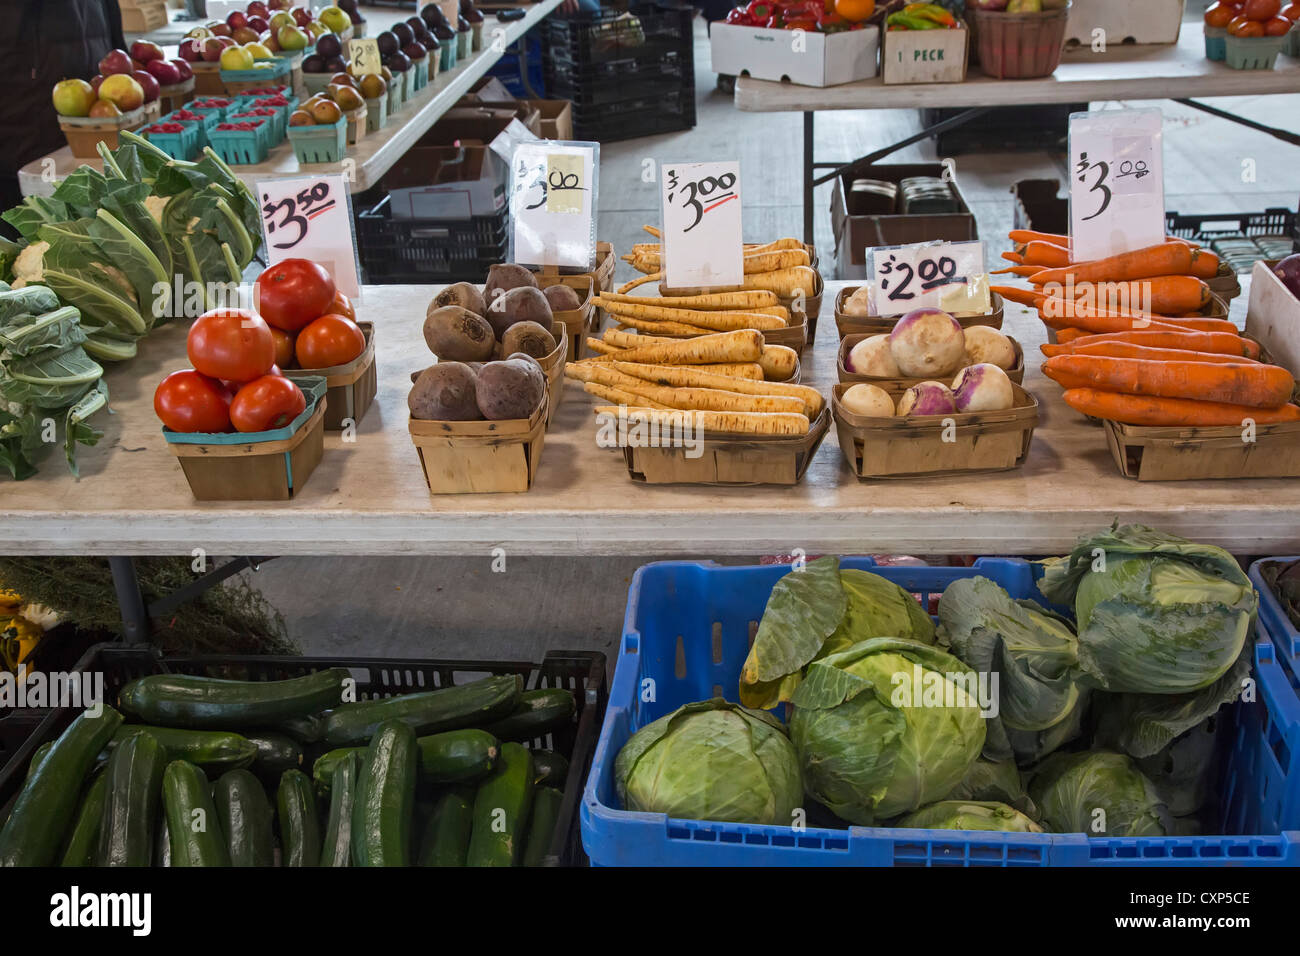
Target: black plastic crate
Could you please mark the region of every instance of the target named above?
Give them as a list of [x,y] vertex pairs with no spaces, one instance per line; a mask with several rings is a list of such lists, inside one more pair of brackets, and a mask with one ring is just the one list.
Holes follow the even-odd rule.
[[1258,237],[1263,236],[1282,236],[1294,239],[1300,238],[1300,232],[1297,227],[1297,212],[1281,207],[1274,207],[1263,212],[1184,215],[1170,210],[1166,215],[1166,228],[1171,235],[1194,240],[1202,243],[1232,236]]
[[504,261],[508,253],[508,206],[493,215],[458,219],[431,219],[396,217],[392,215],[389,200],[386,195],[374,206],[357,214],[358,247],[367,282],[374,284],[482,282],[490,265]]
[[[528,747],[553,749],[567,757],[570,766],[556,829],[544,866],[586,865],[578,827],[578,808],[608,696],[605,654],[586,651],[549,651],[539,665],[528,662],[266,656],[222,656],[164,657],[150,645],[101,644],[91,648],[77,665],[77,671],[103,672],[105,699],[115,702],[120,689],[133,679],[150,674],[177,673],[253,681],[282,680],[337,666],[351,670],[360,699],[432,690],[495,675],[519,674],[527,690],[548,687],[572,690],[577,706],[573,721],[563,729],[525,743]],[[0,720],[0,752],[7,758],[0,772],[0,801],[5,819],[25,779],[33,751],[43,743],[58,736],[78,714],[74,707],[52,711],[38,722],[18,715]],[[328,747],[315,746],[306,751],[311,761]]]
[[[581,111],[620,111],[635,108],[628,104],[685,96],[694,101],[694,81],[674,72],[665,72],[627,77],[622,80],[612,79],[603,83],[572,86],[558,83],[552,86],[554,96],[572,101],[575,116]],[[664,108],[669,112],[679,112],[680,108],[674,102]]]
[[588,122],[574,118],[575,136],[580,139],[605,143],[690,129],[694,127],[696,121],[693,101],[689,108],[678,112],[668,112],[660,108],[642,112],[625,113],[621,112]]
[[[1070,113],[1087,111],[1087,103],[1077,104],[1056,104],[995,108],[972,121],[935,135],[936,148],[940,156],[952,156],[982,152],[1017,151],[1065,150],[1068,142],[1068,124]],[[922,123],[928,127],[966,111],[959,108],[927,108],[922,111]]]
[[690,6],[634,4],[628,12],[604,11],[594,14],[563,18],[550,18],[545,21],[547,46],[551,58],[578,65],[617,60],[653,58],[666,53],[685,51],[689,53],[693,45],[692,20],[696,11]]

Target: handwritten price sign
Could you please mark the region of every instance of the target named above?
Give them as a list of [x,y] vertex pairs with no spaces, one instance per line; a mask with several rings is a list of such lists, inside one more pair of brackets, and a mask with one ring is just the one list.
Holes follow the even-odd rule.
[[382,60],[377,38],[361,38],[350,41],[349,50],[350,59],[349,70],[353,76],[359,77],[371,74],[381,74]]
[[521,264],[566,266],[587,269],[595,268],[595,215],[597,195],[598,144],[544,141],[517,144],[511,162],[512,260]]
[[967,299],[970,285],[986,271],[984,243],[977,242],[928,244],[876,249],[872,251],[875,312],[882,316],[900,315],[918,308],[937,308],[956,311],[966,311],[956,304]]
[[317,177],[275,180],[258,183],[255,190],[261,205],[262,224],[269,265],[290,258],[312,259],[330,272],[339,290],[351,298],[360,294],[359,272],[346,184],[342,175],[326,175]]
[[738,162],[661,164],[662,199],[662,252],[664,283],[671,288],[740,285],[743,281],[743,255],[740,178]]
[[1069,142],[1071,169],[1070,213],[1073,257],[1077,260],[1102,258],[1161,243],[1165,235],[1162,153],[1162,115],[1159,109],[1113,110],[1073,114],[1070,119]]

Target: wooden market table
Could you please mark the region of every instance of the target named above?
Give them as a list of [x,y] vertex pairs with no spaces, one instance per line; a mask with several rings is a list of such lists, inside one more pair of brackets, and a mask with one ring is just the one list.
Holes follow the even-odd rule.
[[[213,555],[315,555],[486,554],[499,545],[514,554],[601,555],[754,555],[768,552],[1046,554],[1064,552],[1076,538],[1118,520],[1141,522],[1245,554],[1293,553],[1300,533],[1300,480],[1139,483],[1117,474],[1100,427],[1089,424],[1061,401],[1060,389],[1037,371],[1042,328],[1036,316],[1009,304],[1005,329],[1023,344],[1029,361],[1025,384],[1041,401],[1040,421],[1027,462],[1017,471],[955,478],[861,482],[847,469],[832,427],[801,484],[793,487],[649,486],[629,480],[621,451],[596,447],[593,401],[572,381],[546,440],[536,484],[527,494],[430,496],[407,431],[409,374],[429,363],[420,327],[434,286],[366,287],[357,315],[376,324],[379,395],[350,443],[328,432],[323,460],[294,501],[260,503],[196,503],[152,411],[153,389],[166,373],[186,366],[184,322],[163,327],[140,343],[139,355],[106,375],[115,414],[94,419],[106,434],[96,448],[79,448],[80,481],[69,476],[56,449],[41,461],[39,475],[24,482],[0,481],[0,554],[131,555],[188,554],[198,547]],[[805,381],[827,392],[835,377],[836,333],[831,307],[841,282],[828,283],[815,349],[804,354]],[[1244,314],[1245,295],[1233,304]]]
[[[1281,55],[1273,70],[1236,70],[1206,58],[1200,14],[1189,11],[1176,45],[1111,45],[1101,54],[1082,46],[1066,52],[1053,75],[1039,79],[1001,80],[984,75],[973,65],[964,83],[887,85],[879,78],[822,88],[742,77],[736,81],[735,104],[739,110],[762,112],[803,112],[803,181],[804,240],[813,243],[813,189],[845,172],[870,165],[897,150],[973,120],[995,107],[1125,100],[1170,99],[1300,145],[1300,135],[1250,121],[1189,98],[1300,93],[1300,59]],[[924,109],[932,107],[957,108],[964,112],[850,163],[816,162],[814,156],[814,113],[831,110]]]
[[[501,58],[505,51],[560,5],[563,0],[537,0],[520,20],[498,21],[492,15],[485,18],[482,50],[457,64],[450,72],[441,73],[423,90],[405,103],[382,130],[366,134],[355,146],[348,146],[343,162],[332,164],[299,164],[288,140],[275,147],[263,163],[232,167],[240,178],[250,183],[262,180],[312,174],[349,173],[350,192],[359,193],[377,184],[381,177]],[[19,170],[19,186],[24,195],[51,195],[57,183],[83,164],[102,170],[102,160],[75,158],[67,146],[27,164]]]

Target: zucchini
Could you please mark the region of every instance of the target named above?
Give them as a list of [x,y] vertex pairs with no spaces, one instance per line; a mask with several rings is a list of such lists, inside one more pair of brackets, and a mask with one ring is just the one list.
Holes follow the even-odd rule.
[[511,713],[519,703],[523,680],[516,674],[487,678],[467,684],[448,687],[433,691],[341,704],[326,715],[323,742],[331,747],[365,744],[375,736],[380,725],[388,720],[400,720],[410,726],[417,736],[469,726],[477,726]]
[[432,814],[425,828],[418,859],[419,866],[440,867],[464,867],[466,863],[473,823],[473,796],[456,789],[449,789],[440,795],[434,806]]
[[94,865],[96,852],[107,790],[107,774],[98,773],[82,797],[80,806],[64,847],[60,865],[64,867],[88,867]]
[[121,690],[120,701],[123,708],[146,722],[175,727],[224,730],[272,725],[294,718],[310,715],[340,703],[345,681],[352,679],[346,668],[331,668],[300,677],[279,681],[240,681],[190,675],[166,674],[149,675],[132,681]]
[[314,744],[321,741],[324,731],[324,719],[318,715],[308,715],[285,720],[278,724],[277,729],[302,744]]
[[25,779],[30,779],[34,774],[45,757],[49,752],[53,745],[53,741],[47,741],[37,747],[33,753],[28,766],[27,774]]
[[98,716],[92,716],[89,711],[80,713],[56,740],[35,772],[24,784],[0,833],[0,866],[50,866],[58,862],[65,835],[73,823],[83,785],[99,752],[106,744],[123,719],[120,713],[105,705]]
[[128,724],[119,728],[109,743],[110,749],[120,746],[122,742],[136,735],[147,732],[162,746],[169,761],[184,760],[201,768],[211,777],[216,777],[227,771],[249,767],[258,755],[258,749],[252,742],[237,733],[211,730],[193,730],[137,724]]
[[150,733],[137,733],[123,741],[113,752],[105,772],[108,786],[98,844],[97,865],[103,867],[130,866],[142,867],[151,865],[153,840],[163,775],[167,765],[167,752]]
[[328,793],[332,785],[333,777],[336,768],[352,754],[364,755],[366,747],[344,747],[331,750],[318,757],[313,764],[312,771],[313,781],[318,792],[322,794]]
[[541,866],[550,849],[554,836],[564,794],[559,790],[552,787],[540,787],[535,792],[530,824],[522,862],[524,866],[534,867]]
[[423,781],[436,784],[456,783],[477,780],[491,771],[495,765],[499,751],[497,739],[485,731],[476,729],[463,729],[418,738],[420,776]]
[[535,749],[530,751],[533,759],[534,777],[534,785],[564,788],[569,770],[569,763],[564,756],[552,750]]
[[362,755],[355,751],[351,751],[335,764],[330,786],[330,803],[320,863],[324,867],[345,867],[351,865],[352,843],[352,819],[362,765]]
[[321,855],[321,833],[310,779],[299,770],[286,770],[281,777],[277,797],[282,853],[281,865],[289,867],[314,867],[318,865]]
[[284,771],[294,769],[301,769],[303,761],[303,749],[299,743],[286,734],[276,731],[250,731],[245,738],[256,748],[256,757],[250,769],[263,780],[273,784],[279,780]]
[[223,774],[214,785],[214,802],[219,823],[225,838],[231,865],[237,867],[269,867],[274,865],[274,845],[272,831],[272,811],[261,782],[249,770],[237,769]]
[[570,722],[576,708],[574,696],[570,691],[560,688],[542,688],[523,693],[515,710],[505,717],[484,727],[501,741],[529,741],[541,737]]
[[217,867],[230,865],[230,858],[206,777],[198,767],[184,760],[177,760],[169,763],[164,771],[162,793],[170,846],[170,867]]
[[352,820],[353,864],[357,866],[404,866],[409,864],[412,816],[414,809],[417,771],[419,759],[414,729],[400,720],[388,720],[381,724],[371,741],[364,755]]
[[163,812],[160,813],[155,835],[153,866],[158,867],[171,867],[171,852],[169,831],[167,823],[167,816],[164,803]]
[[502,743],[498,764],[491,774],[480,784],[474,800],[472,834],[467,856],[467,866],[512,866],[519,862],[526,833],[534,788],[531,756],[528,750],[518,743]]

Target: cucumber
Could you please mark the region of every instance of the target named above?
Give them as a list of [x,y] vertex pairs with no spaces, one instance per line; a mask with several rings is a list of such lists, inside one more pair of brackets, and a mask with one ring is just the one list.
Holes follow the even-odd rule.
[[411,829],[419,757],[414,729],[400,720],[387,720],[381,724],[370,742],[363,760],[352,820],[353,864],[357,866],[404,866],[409,864]]
[[314,867],[318,865],[321,855],[321,833],[310,779],[299,770],[287,770],[281,776],[277,797],[282,853],[281,865],[289,867]]
[[563,789],[569,772],[569,763],[564,756],[552,750],[536,749],[530,751],[533,759],[534,777],[534,785],[554,787]]
[[487,724],[484,729],[503,741],[529,741],[545,735],[569,722],[576,709],[575,699],[570,691],[560,688],[542,688],[523,693],[515,710],[507,716],[493,723]]
[[230,865],[230,858],[206,777],[198,767],[183,760],[169,762],[164,772],[162,793],[170,846],[170,865],[178,867],[217,867]]
[[189,675],[169,674],[149,675],[132,681],[121,691],[120,701],[123,708],[146,722],[175,727],[224,730],[273,725],[293,718],[307,716],[341,703],[345,680],[352,679],[346,668],[331,668],[296,678],[279,681],[240,681]]
[[511,713],[518,705],[523,681],[517,674],[487,678],[467,684],[448,687],[433,691],[341,704],[326,715],[323,742],[330,747],[337,747],[363,744],[372,739],[383,722],[394,719],[404,721],[418,735],[480,725]]
[[366,747],[344,747],[331,750],[318,757],[313,764],[312,771],[313,781],[318,792],[322,794],[329,793],[336,768],[352,754],[364,755]]
[[418,738],[420,776],[423,781],[436,784],[444,784],[477,780],[490,772],[495,765],[499,751],[498,740],[486,731],[475,729],[463,729]]
[[214,785],[214,803],[232,867],[269,867],[274,865],[274,847],[272,831],[272,811],[261,782],[250,770],[238,769],[223,774]]
[[351,865],[352,843],[352,819],[362,765],[362,755],[355,751],[351,751],[335,764],[329,790],[330,798],[328,817],[320,863],[324,867],[345,867]]
[[153,841],[163,775],[167,765],[167,752],[151,734],[139,733],[129,737],[114,750],[105,772],[108,786],[98,844],[97,865],[102,867],[133,866],[151,866]]
[[303,761],[303,748],[299,743],[286,734],[276,731],[259,730],[249,732],[245,737],[256,749],[257,756],[252,765],[251,769],[259,778],[272,784],[279,780],[284,771],[294,769],[301,769]]
[[512,866],[519,862],[522,855],[522,844],[526,835],[534,787],[531,756],[528,750],[518,743],[509,742],[502,744],[496,769],[479,785],[474,801],[472,834],[467,856],[467,866]]
[[440,795],[425,828],[418,859],[419,866],[442,867],[464,867],[466,863],[473,823],[473,798],[471,794],[455,789],[449,789]]
[[154,845],[154,857],[153,866],[158,867],[171,867],[171,856],[170,837],[167,822],[167,816],[164,803],[163,812],[158,815],[159,819],[156,830]]
[[227,771],[249,767],[258,755],[258,749],[252,742],[237,733],[211,730],[193,730],[137,724],[128,724],[119,728],[108,745],[112,750],[131,737],[146,732],[162,746],[169,761],[184,760],[201,768],[211,777],[216,777]]
[[286,720],[277,725],[279,730],[302,744],[314,744],[321,741],[324,731],[324,719],[318,715],[307,715]]
[[30,780],[38,768],[40,764],[53,746],[53,741],[47,741],[37,747],[33,753],[29,763],[27,772],[26,779]]
[[83,785],[99,752],[106,744],[122,721],[122,714],[105,705],[98,716],[92,716],[88,711],[78,715],[56,740],[35,772],[24,784],[0,833],[0,866],[50,866],[58,862],[65,835],[73,823]]
[[60,865],[64,867],[87,867],[95,865],[95,857],[107,791],[107,775],[99,772],[94,778],[82,798],[80,806],[64,847]]
[[563,796],[561,791],[552,787],[540,787],[535,791],[529,829],[522,862],[524,866],[541,866],[552,844]]

